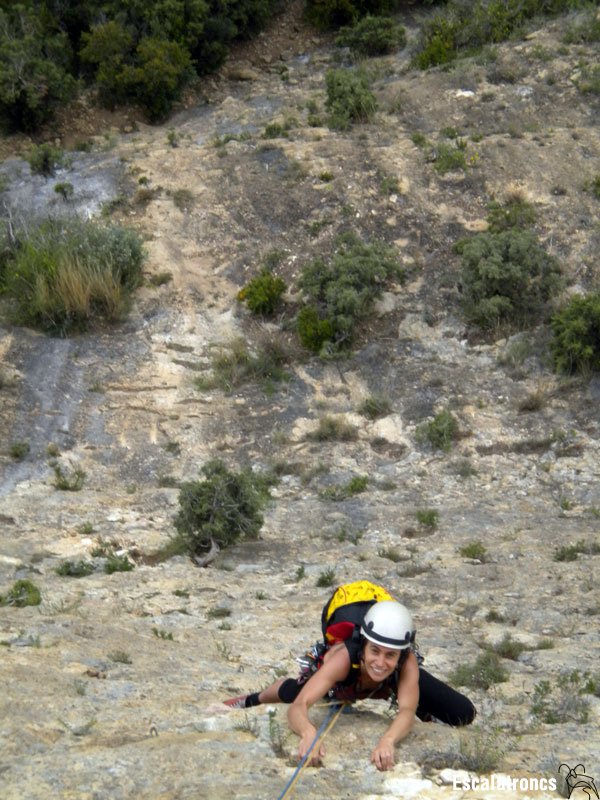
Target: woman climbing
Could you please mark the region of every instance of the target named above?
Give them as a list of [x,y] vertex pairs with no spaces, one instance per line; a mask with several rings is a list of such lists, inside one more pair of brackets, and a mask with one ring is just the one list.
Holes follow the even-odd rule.
[[[416,632],[410,612],[384,589],[367,581],[358,581],[338,587],[323,610],[322,621],[324,641],[317,644],[299,661],[302,669],[298,678],[280,679],[262,691],[225,700],[225,704],[231,708],[248,708],[264,703],[289,702],[288,719],[289,726],[300,738],[298,755],[301,760],[309,750],[317,732],[308,715],[309,709],[322,698],[349,702],[370,698],[391,700],[396,709],[395,717],[373,750],[370,759],[379,770],[387,770],[394,766],[394,746],[409,734],[416,717],[424,721],[437,720],[453,726],[469,725],[477,713],[470,700],[428,673],[420,666],[423,660],[415,645]],[[318,765],[325,754],[322,746],[311,753],[309,764]]]

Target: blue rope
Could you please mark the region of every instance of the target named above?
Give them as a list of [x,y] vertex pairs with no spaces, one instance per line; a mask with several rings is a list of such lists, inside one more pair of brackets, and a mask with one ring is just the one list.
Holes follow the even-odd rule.
[[316,734],[308,750],[299,763],[297,767],[281,793],[276,800],[283,800],[283,799],[310,755],[321,735],[334,715],[344,704],[342,703],[334,703],[331,706],[328,714]]

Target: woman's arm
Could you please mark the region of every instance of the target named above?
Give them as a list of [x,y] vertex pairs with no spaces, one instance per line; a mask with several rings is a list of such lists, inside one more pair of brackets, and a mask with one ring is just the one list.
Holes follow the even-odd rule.
[[[350,658],[346,647],[342,645],[329,651],[322,666],[307,682],[296,699],[290,706],[288,710],[288,722],[291,729],[300,736],[298,753],[300,760],[306,755],[315,737],[317,730],[308,717],[308,711],[313,704],[324,697],[337,682],[342,681],[347,677],[350,669]],[[312,751],[309,763],[314,766],[318,765],[325,754],[325,750],[322,745]]]
[[415,655],[411,652],[401,671],[397,692],[398,710],[394,719],[388,729],[380,739],[371,756],[371,760],[379,770],[388,770],[394,766],[394,750],[395,744],[407,736],[412,728],[419,699],[419,668]]

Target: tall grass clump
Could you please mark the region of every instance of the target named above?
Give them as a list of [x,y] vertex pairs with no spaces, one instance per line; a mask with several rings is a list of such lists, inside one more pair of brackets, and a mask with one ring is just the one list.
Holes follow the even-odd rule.
[[32,227],[24,227],[4,250],[3,268],[0,274],[0,289],[13,300],[12,313],[15,322],[60,335],[85,330],[96,320],[115,322],[121,318],[126,310],[131,293],[140,284],[144,253],[141,239],[136,232],[114,225],[103,225],[92,221],[68,220],[49,220]]
[[551,326],[553,337],[551,344],[551,352],[556,370],[568,374],[600,371],[600,291],[586,296],[574,296],[565,307],[552,317]]
[[350,69],[330,69],[326,74],[326,85],[327,97],[325,106],[329,114],[328,124],[332,129],[344,131],[349,129],[353,123],[368,122],[373,116],[377,108],[377,101],[370,87],[370,81],[366,72],[358,67]]
[[298,284],[304,295],[305,303],[298,316],[298,334],[303,345],[314,352],[323,352],[324,348],[336,351],[351,345],[358,323],[369,315],[375,300],[381,295],[387,281],[393,278],[402,281],[404,274],[394,250],[380,242],[370,244],[362,242],[355,234],[344,234],[338,238],[335,252],[329,261],[319,257],[303,268]]
[[532,232],[513,228],[497,233],[481,233],[459,242],[457,248],[463,260],[460,282],[463,298],[463,311],[470,322],[484,329],[493,329],[501,325],[516,329],[523,328],[543,317],[551,301],[558,293],[563,285],[559,263],[555,258],[546,252]]

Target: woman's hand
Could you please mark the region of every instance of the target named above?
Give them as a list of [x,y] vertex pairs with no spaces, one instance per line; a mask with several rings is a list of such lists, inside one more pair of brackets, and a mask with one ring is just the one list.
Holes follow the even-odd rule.
[[[316,735],[316,730],[314,727],[312,732],[308,731],[301,737],[298,750],[299,761],[301,761],[308,752]],[[311,752],[308,761],[308,766],[320,766],[325,755],[325,750],[324,746],[317,743]]]
[[384,771],[391,769],[394,765],[394,740],[385,737],[382,737],[372,753],[371,757],[371,761],[379,771]]

